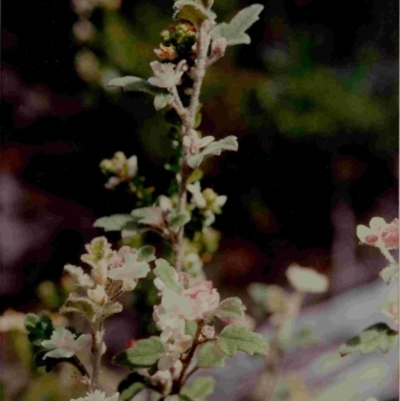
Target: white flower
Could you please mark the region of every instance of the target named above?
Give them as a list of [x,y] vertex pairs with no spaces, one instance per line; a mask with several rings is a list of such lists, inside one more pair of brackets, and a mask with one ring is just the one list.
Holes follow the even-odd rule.
[[329,284],[328,280],[326,276],[319,273],[312,269],[293,265],[286,270],[286,276],[293,288],[301,292],[306,293],[322,293],[327,291]]
[[118,401],[119,395],[119,393],[115,393],[114,395],[110,397],[106,397],[105,393],[99,390],[95,390],[94,392],[88,392],[86,396],[87,397],[81,397],[77,399],[72,399],[69,401]]
[[187,65],[186,60],[181,60],[177,65],[170,63],[161,63],[157,61],[150,62],[150,65],[153,71],[154,77],[149,78],[148,81],[150,84],[158,87],[167,89],[179,85],[181,82],[181,78],[184,72],[187,71]]
[[165,351],[159,360],[157,365],[159,370],[163,371],[168,370],[175,365],[175,364],[180,358],[181,354],[185,353],[192,345],[193,341],[192,336],[183,334],[178,330],[170,332],[170,337],[165,343]]
[[43,347],[49,350],[43,357],[44,360],[48,357],[55,358],[69,358],[75,355],[77,351],[78,351],[90,345],[91,341],[91,335],[83,334],[78,337],[67,329],[63,327],[55,329],[52,334],[49,340],[44,340],[40,343]]
[[198,180],[196,183],[187,185],[187,189],[192,195],[192,202],[197,208],[202,209],[206,207],[206,201],[201,191],[200,183]]
[[200,150],[208,145],[215,140],[215,137],[211,136],[206,136],[202,138],[200,138],[196,130],[192,129],[191,128],[189,135],[185,135],[183,138],[183,142],[184,146],[188,147],[190,152],[190,153],[195,154],[199,153]]
[[128,246],[122,246],[118,252],[113,262],[115,266],[108,273],[108,277],[113,280],[121,280],[123,285],[122,289],[125,291],[129,291],[133,290],[136,286],[139,278],[145,278],[150,271],[150,268],[148,262],[138,262],[138,253],[134,250]]
[[389,250],[398,249],[399,245],[399,219],[394,219],[391,223],[387,223],[384,219],[379,217],[375,217],[370,220],[369,227],[362,225],[357,225],[357,236],[361,242],[371,246],[382,247],[382,246]]

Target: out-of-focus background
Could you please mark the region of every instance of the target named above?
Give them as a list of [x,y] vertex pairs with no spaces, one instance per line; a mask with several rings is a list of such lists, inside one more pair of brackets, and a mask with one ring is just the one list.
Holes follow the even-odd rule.
[[[365,1],[269,0],[260,19],[250,30],[251,45],[228,48],[226,56],[211,69],[204,83],[202,133],[219,138],[235,134],[239,139],[239,151],[207,161],[204,184],[229,197],[216,226],[222,233],[221,246],[207,270],[223,293],[245,293],[245,287],[254,281],[285,284],[284,271],[291,262],[313,267],[331,278],[330,297],[363,284],[374,282],[384,262],[374,249],[358,246],[355,232],[356,224],[366,224],[376,214],[390,221],[398,214],[398,5],[397,1]],[[131,198],[123,191],[104,190],[105,180],[98,167],[100,161],[119,150],[138,156],[140,170],[152,185],[163,188],[170,177],[163,167],[172,153],[167,135],[168,126],[154,110],[151,99],[142,94],[120,92],[106,88],[108,80],[121,75],[151,76],[149,63],[156,58],[152,50],[158,46],[160,32],[173,22],[170,17],[172,1],[83,0],[40,2],[16,0],[2,2],[1,131],[1,308],[27,311],[37,304],[37,286],[44,280],[59,280],[66,262],[76,263],[85,243],[103,232],[91,226],[97,217],[131,210]],[[250,2],[217,0],[214,7],[219,22],[229,19]]]

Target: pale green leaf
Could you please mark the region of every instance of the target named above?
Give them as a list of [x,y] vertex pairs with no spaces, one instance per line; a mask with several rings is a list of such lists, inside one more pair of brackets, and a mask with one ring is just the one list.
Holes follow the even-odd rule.
[[60,308],[60,313],[67,313],[74,312],[79,313],[83,315],[91,322],[93,317],[99,310],[100,306],[91,300],[87,298],[78,296],[77,294],[71,293],[64,306]]
[[218,318],[222,320],[226,320],[232,318],[242,318],[244,315],[245,307],[242,302],[238,297],[233,297],[225,299],[221,302],[215,313]]
[[218,367],[225,367],[225,361],[227,356],[215,342],[206,342],[200,349],[198,353],[198,366],[203,368]]
[[397,264],[392,264],[380,271],[379,275],[383,281],[387,284],[389,284],[393,281],[398,279],[399,275],[399,265]]
[[155,263],[156,267],[154,270],[154,274],[170,289],[179,294],[181,293],[183,288],[179,282],[178,275],[176,271],[166,260],[162,259],[157,259]]
[[177,213],[171,212],[168,216],[167,218],[170,228],[174,229],[178,229],[179,227],[183,226],[189,222],[190,221],[190,217],[189,213],[186,212],[182,213]]
[[193,338],[195,335],[197,331],[198,327],[197,323],[194,321],[186,321],[185,324],[185,334],[188,335],[189,335]]
[[208,376],[206,377],[199,377],[195,379],[189,384],[184,386],[181,390],[180,395],[182,395],[190,398],[190,399],[203,401],[207,397],[212,394],[213,394],[216,381],[213,377]]
[[114,214],[116,215],[106,216],[98,219],[94,222],[93,226],[102,228],[106,231],[120,231],[129,223],[134,222],[133,217],[128,214]]
[[121,353],[117,355],[113,358],[113,363],[119,365],[128,366],[132,369],[141,368],[148,368],[154,366],[158,361],[164,352],[164,345],[162,341],[157,337],[151,337],[148,339],[140,340],[136,343],[134,347],[128,349]]
[[245,33],[259,18],[258,17],[262,10],[263,10],[264,6],[260,4],[254,4],[250,6],[243,9],[228,23],[223,23],[219,24],[213,29],[212,34],[212,39],[214,40],[222,37],[226,39],[228,47],[229,46],[241,44],[248,44],[252,41],[249,35]]
[[238,144],[236,136],[229,136],[225,138],[217,141],[212,142],[207,146],[203,150],[197,154],[189,156],[188,161],[189,166],[194,169],[199,167],[205,157],[215,155],[220,155],[222,151],[228,150],[231,151],[238,151]]
[[138,252],[138,261],[140,262],[144,261],[146,262],[150,262],[154,260],[155,258],[155,249],[153,246],[149,245],[144,245],[146,246],[141,247]]
[[159,88],[150,84],[147,80],[138,77],[130,76],[126,76],[124,77],[114,78],[109,82],[108,86],[113,87],[122,88],[125,92],[134,91],[142,92],[147,93],[152,95],[163,94],[169,94],[165,89]]
[[127,388],[122,391],[119,398],[120,401],[129,401],[140,392],[146,388],[145,384],[140,382],[136,382],[134,383],[133,383]]
[[197,1],[191,0],[179,0],[175,2],[173,7],[174,9],[174,13],[173,18],[176,20],[183,20],[188,21],[192,23],[198,28],[204,20],[215,20],[216,16],[214,12],[205,8],[204,5]]
[[268,350],[268,345],[261,335],[250,331],[244,326],[236,324],[232,324],[224,328],[218,337],[217,342],[223,352],[229,356],[233,356],[238,350],[251,354],[257,353],[262,354],[266,354]]
[[356,352],[360,352],[363,354],[369,353],[377,349],[381,350],[383,352],[387,352],[398,343],[398,332],[394,331],[384,323],[379,323],[370,327],[340,346],[339,352],[343,356]]
[[157,94],[154,98],[154,106],[157,111],[162,109],[166,107],[173,99],[173,97],[171,94],[165,93],[160,93],[162,94]]
[[115,314],[120,313],[123,309],[123,307],[121,303],[117,302],[109,302],[111,303],[107,303],[98,310],[93,317],[92,320],[94,323],[98,323],[102,321]]

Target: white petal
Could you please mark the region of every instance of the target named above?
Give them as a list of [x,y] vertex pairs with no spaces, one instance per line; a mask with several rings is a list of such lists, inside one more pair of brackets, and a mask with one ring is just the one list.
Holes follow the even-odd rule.
[[375,217],[371,219],[369,224],[371,229],[375,230],[385,226],[387,224],[383,218],[377,217]]

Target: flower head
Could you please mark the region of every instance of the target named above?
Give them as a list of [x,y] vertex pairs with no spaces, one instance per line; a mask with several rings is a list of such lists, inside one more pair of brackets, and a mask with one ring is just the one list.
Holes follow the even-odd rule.
[[383,247],[389,250],[398,249],[399,245],[399,221],[396,217],[391,223],[387,223],[383,218],[375,217],[370,220],[369,227],[362,225],[357,225],[357,236],[362,243],[373,246],[379,247]]
[[175,86],[181,84],[181,78],[184,72],[187,71],[187,65],[186,60],[181,60],[177,65],[170,63],[161,63],[157,61],[150,62],[150,65],[153,71],[154,77],[149,78],[148,81],[150,84],[158,87],[167,89]]
[[158,56],[160,60],[167,60],[171,61],[175,60],[178,56],[178,54],[175,47],[173,46],[165,46],[161,43],[159,49],[154,49],[154,53]]
[[43,357],[44,360],[49,357],[54,358],[69,358],[75,355],[77,351],[78,351],[90,345],[91,341],[91,336],[89,335],[83,334],[78,337],[67,329],[63,327],[59,327],[54,330],[49,340],[43,340],[41,343],[42,347],[49,350]]
[[198,133],[195,129],[191,129],[189,133],[189,135],[185,135],[183,138],[183,142],[184,146],[188,147],[190,152],[190,153],[195,154],[199,153],[200,150],[208,145],[215,140],[215,137],[211,136],[207,136],[200,138]]
[[113,261],[111,270],[108,273],[108,277],[113,280],[122,280],[122,289],[125,291],[132,291],[136,286],[139,278],[143,278],[146,277],[150,270],[149,263],[144,261],[138,261],[138,252],[128,246],[124,246],[119,249]]

